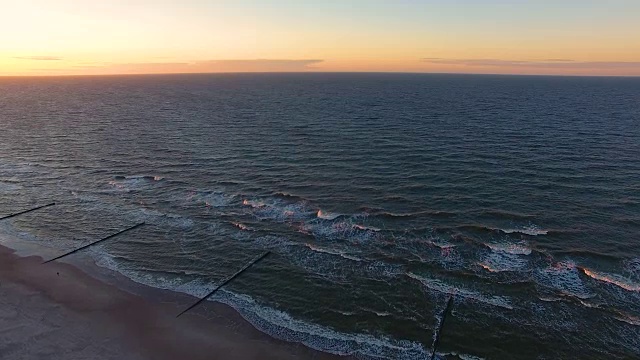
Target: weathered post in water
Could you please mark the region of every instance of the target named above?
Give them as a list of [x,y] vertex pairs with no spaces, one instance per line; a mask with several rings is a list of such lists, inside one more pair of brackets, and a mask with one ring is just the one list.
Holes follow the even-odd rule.
[[262,260],[272,252],[268,251],[263,254],[250,262],[241,269],[231,276],[225,279],[222,283],[215,287],[212,291],[192,305],[180,313],[175,317],[179,317],[188,311],[192,309],[197,306],[208,298],[212,295],[218,290],[225,285],[237,277],[246,270],[253,265]]
[[56,205],[55,203],[52,203],[44,205],[38,207],[27,210],[26,210],[8,215],[1,217],[0,216],[0,220],[3,220],[11,218],[24,214],[32,212],[37,210]]
[[44,264],[57,260],[75,253],[82,250],[99,243],[117,236],[121,234],[139,227],[145,225],[145,223],[143,222],[123,230],[99,240],[71,251],[59,256],[44,262],[42,263]]
[[447,304],[443,312],[439,323],[434,336],[434,341],[432,347],[432,351],[431,360],[434,360],[439,342],[442,330],[444,326],[446,316],[449,314],[453,305],[453,295],[451,295],[448,300]]

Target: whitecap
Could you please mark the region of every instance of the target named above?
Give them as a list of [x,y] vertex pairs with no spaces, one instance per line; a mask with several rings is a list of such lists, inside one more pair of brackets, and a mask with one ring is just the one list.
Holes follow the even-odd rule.
[[364,260],[348,254],[342,251],[323,248],[315,246],[311,244],[305,244],[306,246],[307,247],[313,251],[321,253],[329,254],[339,256],[346,259],[359,262]]
[[532,249],[524,243],[484,243],[484,245],[491,249],[491,250],[495,252],[499,252],[514,255],[529,255],[532,253]]
[[316,215],[318,218],[326,220],[334,220],[339,217],[343,215],[338,213],[325,212],[319,209]]
[[634,326],[640,326],[640,317],[621,312],[622,311],[616,311],[616,313],[613,317],[618,320]]
[[490,272],[495,272],[520,271],[525,268],[529,260],[518,255],[509,253],[492,252],[485,257],[481,262],[478,262],[478,265],[482,267],[486,270]]
[[622,276],[617,274],[613,274],[602,272],[597,272],[583,267],[579,268],[582,270],[584,274],[596,280],[617,286],[627,291],[640,292],[640,284]]
[[541,229],[538,227],[534,225],[528,225],[530,226],[525,226],[521,228],[505,229],[496,229],[503,232],[507,234],[518,233],[519,233],[531,236],[547,235],[549,231],[547,230]]
[[263,201],[244,199],[243,201],[243,205],[250,207],[253,215],[262,220],[272,220],[280,222],[300,221],[310,217],[311,212],[304,202],[292,203],[283,202],[279,200]]
[[540,269],[533,274],[536,279],[539,286],[540,285],[550,287],[559,291],[563,294],[573,296],[580,299],[587,299],[594,296],[585,286],[580,278],[576,265],[571,261],[563,261],[554,264],[544,269]]
[[252,231],[252,229],[245,225],[241,223],[233,222],[232,221],[232,225],[233,225],[238,228],[245,231]]
[[381,231],[381,229],[374,227],[361,225],[355,224],[352,226],[356,229],[366,231],[370,231],[377,232]]

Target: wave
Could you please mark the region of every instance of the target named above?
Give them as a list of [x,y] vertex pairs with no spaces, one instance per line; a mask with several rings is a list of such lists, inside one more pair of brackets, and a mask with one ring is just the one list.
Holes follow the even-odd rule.
[[244,199],[242,204],[250,208],[254,216],[262,220],[272,220],[280,222],[298,221],[310,218],[312,212],[306,205],[306,203],[289,203],[274,199],[267,201],[263,201]]
[[563,298],[557,297],[551,297],[540,295],[538,295],[538,299],[544,302],[555,302],[563,300],[561,299]]
[[429,240],[425,241],[430,245],[440,249],[443,250],[451,249],[457,246],[458,245],[448,243],[443,241],[440,239],[436,240]]
[[594,296],[585,286],[579,275],[577,267],[575,263],[571,261],[563,261],[554,264],[546,268],[537,270],[534,274],[537,284],[555,289],[564,295],[569,295],[584,300]]
[[229,206],[233,201],[235,199],[235,195],[226,194],[222,192],[218,191],[191,191],[187,197],[187,200],[196,202],[200,203],[204,203],[205,206],[213,208],[220,208]]
[[363,261],[363,260],[357,257],[349,255],[346,253],[336,250],[329,249],[317,247],[311,244],[306,243],[305,246],[312,250],[316,252],[328,254],[335,255],[342,257],[346,259],[359,262]]
[[391,316],[391,313],[385,312],[384,312],[370,311],[375,314],[379,317],[384,317]]
[[241,223],[236,222],[232,222],[232,225],[244,231],[252,231],[252,229],[245,225]]
[[405,274],[411,278],[416,280],[423,284],[428,289],[442,293],[470,299],[494,306],[505,308],[510,310],[514,309],[508,298],[500,296],[486,295],[481,294],[475,291],[453,286],[436,279],[432,279],[424,277],[409,272]]
[[284,192],[276,192],[272,194],[274,195],[273,196],[284,199],[286,199],[298,201],[303,201],[303,198],[299,197],[299,196]]
[[243,205],[252,207],[253,208],[262,208],[262,207],[266,206],[265,203],[262,202],[245,199],[243,201]]
[[118,181],[133,180],[158,181],[164,180],[164,177],[160,176],[142,175],[133,175],[131,176],[114,176],[114,180]]
[[575,302],[579,303],[583,306],[589,308],[593,308],[598,309],[602,307],[598,304],[594,304],[586,301],[585,300],[570,294],[560,294],[557,296],[550,296],[538,295],[537,297],[540,301],[549,302],[553,302],[566,301],[570,299]]
[[366,231],[370,231],[377,232],[381,231],[381,229],[374,227],[361,225],[355,224],[352,226],[356,229]]
[[364,243],[369,242],[378,238],[378,232],[372,229],[367,229],[364,227],[359,228],[355,225],[346,221],[339,221],[331,223],[321,222],[312,222],[303,224],[296,229],[300,232],[320,238],[336,240],[345,240],[356,243]]
[[542,229],[535,225],[532,225],[515,228],[505,228],[493,227],[481,225],[462,225],[457,228],[463,229],[467,229],[479,231],[497,232],[507,234],[512,234],[517,233],[532,236],[548,235],[550,231],[548,230]]
[[484,210],[480,210],[480,214],[485,214],[491,216],[502,218],[517,220],[521,220],[534,218],[535,216],[533,215],[515,212],[503,210],[495,209],[488,209]]
[[614,310],[615,313],[613,317],[618,320],[634,326],[640,326],[640,317],[628,314],[618,310]]
[[[250,245],[255,246],[257,250],[272,250],[292,265],[299,267],[305,271],[327,279],[333,282],[348,283],[358,278],[388,281],[399,276],[404,273],[404,269],[401,265],[380,261],[371,261],[354,255],[345,250],[337,249],[330,249],[313,244],[296,242],[285,237],[266,235],[252,239]],[[336,256],[319,256],[315,253],[322,253]]]
[[519,233],[531,236],[547,235],[550,231],[541,229],[536,226],[532,225],[533,226],[522,227],[524,228],[508,229],[496,229],[506,234]]
[[509,272],[520,271],[525,268],[529,260],[516,254],[508,253],[489,253],[482,261],[477,263],[481,267],[490,272]]
[[413,212],[403,213],[392,212],[379,208],[362,207],[358,209],[366,215],[370,215],[383,218],[387,218],[391,219],[398,218],[411,218],[418,217],[423,215],[437,217],[454,217],[458,215],[458,213],[445,211],[435,210],[426,210]]
[[323,212],[322,210],[318,210],[317,215],[318,218],[326,220],[334,220],[341,216],[342,216],[342,214],[327,212]]
[[139,175],[132,176],[114,176],[113,180],[109,181],[108,184],[115,188],[119,190],[127,191],[136,190],[149,185],[163,180],[164,178],[159,176]]
[[521,243],[482,243],[494,252],[497,252],[514,255],[529,255],[532,253],[532,249],[525,244]]
[[621,288],[628,291],[640,292],[640,284],[622,276],[617,274],[610,274],[606,273],[598,272],[582,267],[579,268],[586,275],[596,280],[612,284]]

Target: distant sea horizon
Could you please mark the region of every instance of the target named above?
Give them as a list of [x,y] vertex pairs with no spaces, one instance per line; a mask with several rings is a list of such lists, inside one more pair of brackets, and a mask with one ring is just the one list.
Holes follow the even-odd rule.
[[511,73],[489,73],[457,72],[422,72],[400,71],[311,71],[263,72],[255,72],[251,71],[241,72],[195,72],[191,73],[187,72],[165,73],[127,73],[105,74],[56,74],[40,75],[36,74],[32,75],[0,75],[0,79],[5,78],[53,78],[76,77],[107,77],[130,76],[152,76],[181,75],[185,76],[192,75],[202,76],[211,75],[223,75],[227,74],[231,75],[250,74],[327,74],[383,74],[430,75],[473,76],[504,76],[527,77],[561,77],[578,78],[582,77],[587,78],[640,78],[640,75],[603,75],[595,74],[591,75],[579,74],[533,74]]

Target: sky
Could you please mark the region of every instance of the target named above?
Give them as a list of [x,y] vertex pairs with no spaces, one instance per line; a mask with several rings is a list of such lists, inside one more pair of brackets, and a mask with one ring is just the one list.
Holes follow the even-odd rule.
[[0,76],[33,75],[76,75],[109,74],[289,71],[325,72],[346,71],[578,75],[621,75],[640,76],[640,0],[519,0],[397,0],[391,1],[371,0],[116,0],[0,0]]

